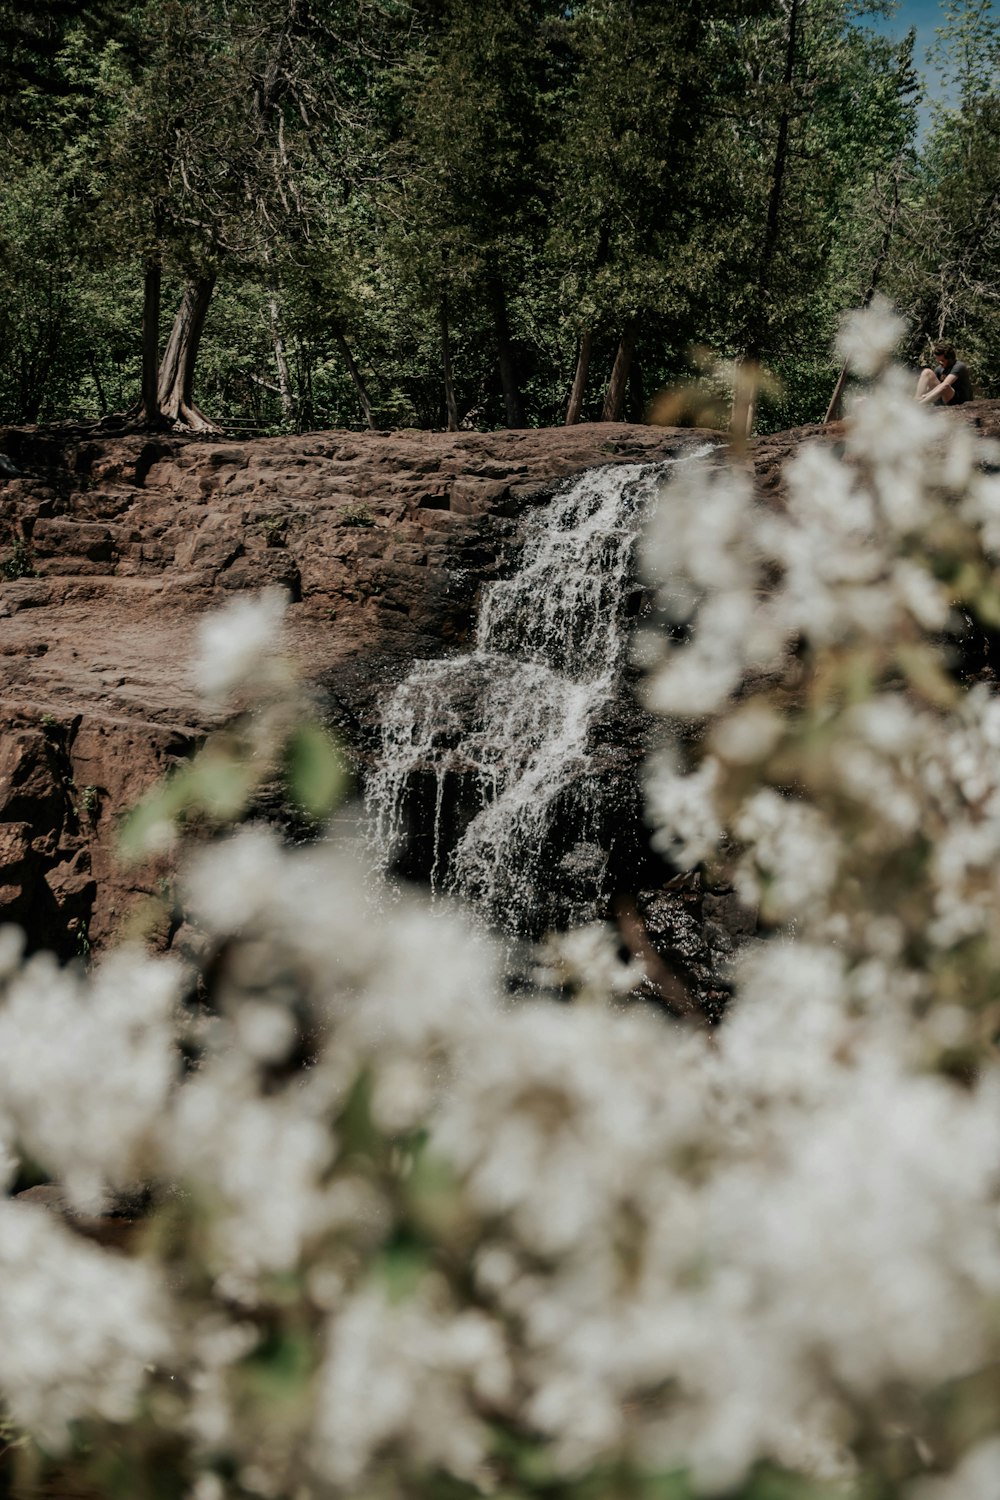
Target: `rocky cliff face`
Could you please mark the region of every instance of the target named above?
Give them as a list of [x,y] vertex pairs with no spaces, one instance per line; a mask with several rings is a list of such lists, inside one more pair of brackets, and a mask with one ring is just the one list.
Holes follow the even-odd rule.
[[[20,922],[32,943],[66,955],[105,945],[124,929],[137,900],[156,891],[163,869],[124,869],[115,858],[115,821],[165,769],[186,755],[211,726],[187,674],[197,617],[236,592],[278,581],[290,590],[293,646],[339,732],[363,765],[372,750],[380,704],[416,658],[441,656],[469,641],[481,586],[511,566],[523,511],[548,499],[560,481],[597,465],[673,458],[707,435],[619,424],[590,424],[568,429],[487,433],[330,433],[238,443],[168,437],[151,439],[20,429],[0,431],[0,447],[23,473],[0,483],[0,567],[21,577],[0,578],[0,918]],[[634,769],[643,749],[644,720],[633,704],[625,702],[602,731],[625,811],[618,852],[621,886],[637,893],[639,914],[711,1002],[713,963],[741,918],[689,885],[664,898],[663,876],[644,845]],[[802,437],[793,433],[760,443],[755,460],[762,491],[778,492],[780,464]],[[1000,424],[993,402],[970,411],[989,429]]]
[[661,429],[598,424],[562,430],[491,433],[326,434],[245,442],[118,438],[25,430],[0,432],[0,447],[24,472],[0,485],[0,561],[29,575],[0,581],[0,897],[4,916],[24,925],[32,943],[66,954],[106,943],[123,928],[135,900],[154,889],[163,872],[124,870],[114,858],[115,819],[211,726],[192,689],[187,670],[196,619],[233,593],[277,581],[290,589],[293,642],[307,677],[321,688],[331,721],[363,760],[368,752],[381,698],[416,657],[438,655],[468,639],[481,583],[495,575],[516,540],[518,514],[549,496],[558,481],[596,465],[673,457],[693,441],[690,434]]

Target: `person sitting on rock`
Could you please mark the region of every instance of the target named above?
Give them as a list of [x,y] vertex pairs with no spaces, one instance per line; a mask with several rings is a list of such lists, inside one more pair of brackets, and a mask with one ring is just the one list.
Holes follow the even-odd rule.
[[937,342],[932,349],[933,368],[923,368],[919,376],[915,396],[922,404],[961,405],[973,399],[971,380],[966,364],[957,359],[954,347],[947,342]]

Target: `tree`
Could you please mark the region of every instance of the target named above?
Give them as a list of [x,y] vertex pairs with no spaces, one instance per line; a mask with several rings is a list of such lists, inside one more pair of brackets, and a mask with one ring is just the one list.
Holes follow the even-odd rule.
[[597,339],[610,340],[613,366],[601,413],[606,421],[619,418],[642,329],[653,316],[662,324],[683,324],[697,283],[707,268],[696,263],[705,223],[713,217],[708,146],[712,118],[719,105],[717,74],[711,62],[713,28],[720,17],[741,9],[721,3],[690,7],[665,7],[647,0],[590,0],[568,12],[563,22],[568,78],[560,132],[550,146],[556,198],[547,253],[560,280],[562,311],[577,340],[576,368],[566,420],[575,421],[582,412],[588,371]]
[[975,365],[978,380],[989,390],[1000,378],[1000,292],[1000,95],[997,91],[997,72],[1000,55],[1000,19],[993,16],[988,0],[962,5],[950,0],[932,54],[946,82],[958,90],[957,104],[935,108],[932,130],[920,158],[906,179],[902,211],[902,231],[894,258],[891,287],[897,302],[911,319],[910,353],[917,358],[925,352],[927,340],[948,336],[960,342]]
[[452,321],[456,313],[477,326],[477,340],[486,336],[506,426],[525,425],[522,352],[516,332],[517,303],[533,247],[541,237],[542,208],[539,151],[544,132],[550,58],[551,0],[484,0],[451,0],[439,7],[420,7],[421,41],[406,60],[402,74],[404,123],[387,161],[389,176],[382,202],[392,253],[403,279],[414,285],[416,305],[439,326],[447,422],[456,422],[458,403],[451,371]]
[[898,45],[863,28],[863,14],[841,0],[777,0],[742,30],[732,60],[744,78],[742,108],[732,116],[728,149],[745,191],[745,210],[723,253],[721,341],[728,354],[754,365],[764,360],[802,382],[805,351],[827,368],[830,338],[840,302],[860,297],[872,258],[861,250],[863,271],[844,263],[840,250],[864,216],[876,182],[888,175],[915,133],[913,38]]

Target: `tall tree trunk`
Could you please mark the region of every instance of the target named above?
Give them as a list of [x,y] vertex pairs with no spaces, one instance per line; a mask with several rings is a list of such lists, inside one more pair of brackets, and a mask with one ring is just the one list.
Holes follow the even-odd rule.
[[752,435],[757,409],[757,397],[760,378],[760,371],[757,364],[745,360],[738,362],[735,370],[733,400],[730,418],[729,439],[733,455],[741,460],[746,454],[748,440]]
[[268,293],[268,313],[283,420],[289,423],[294,423],[296,414],[290,374],[276,289],[271,286]]
[[158,423],[160,419],[158,399],[159,349],[159,333],[161,301],[162,266],[158,252],[146,258],[144,269],[142,329],[142,356],[140,414],[141,420],[151,424]]
[[841,413],[841,404],[849,370],[848,364],[844,363],[839,372],[829,404],[823,419],[824,424],[828,424],[838,419]]
[[[566,425],[574,425],[580,420],[592,353],[593,331],[591,327],[587,327],[581,335],[573,384],[567,410]],[[595,272],[599,271],[607,260],[610,242],[610,224],[604,220],[600,228],[595,258]]]
[[757,361],[761,354],[764,314],[763,303],[770,286],[772,266],[778,242],[789,151],[789,137],[791,121],[790,95],[794,80],[797,56],[799,11],[801,0],[789,0],[783,83],[785,91],[785,104],[779,119],[763,244],[759,269],[757,321],[752,345],[748,350],[749,357]]
[[216,430],[215,426],[199,409],[193,400],[193,378],[205,321],[215,283],[215,276],[195,278],[186,287],[164,353],[159,372],[157,399],[160,415],[166,421],[198,431]]
[[571,392],[565,421],[567,425],[574,425],[579,422],[582,410],[592,350],[593,330],[588,328],[583,331],[580,339],[574,380]]
[[357,393],[368,428],[374,430],[376,425],[364,378],[354,358],[345,336],[338,328],[335,332],[335,339],[343,357],[350,377]]
[[604,401],[601,421],[617,421],[621,419],[628,379],[638,339],[638,320],[632,320],[626,327],[621,337]]
[[[778,243],[788,161],[791,120],[791,92],[794,81],[798,46],[798,28],[802,0],[789,0],[783,75],[784,103],[779,119],[768,199],[764,236],[761,248],[755,294],[745,342],[745,362],[752,366],[759,365],[763,351],[767,319],[766,304],[771,284],[773,262]],[[752,435],[757,406],[756,393],[750,397],[747,408],[747,437]],[[731,425],[734,431],[740,424],[734,405]]]
[[499,370],[504,403],[507,428],[520,428],[525,426],[523,405],[519,387],[517,364],[510,332],[506,295],[499,277],[492,277],[490,285],[490,298],[497,341]]
[[[896,162],[893,181],[893,192],[889,212],[886,218],[879,246],[873,262],[868,284],[862,300],[861,308],[867,308],[875,296],[888,255],[900,205],[900,180],[903,162],[902,152]],[[839,418],[842,398],[848,374],[848,367],[846,362],[840,372],[824,418],[826,424]]]
[[454,386],[451,353],[447,297],[441,296],[439,311],[447,431],[458,431],[458,412]]

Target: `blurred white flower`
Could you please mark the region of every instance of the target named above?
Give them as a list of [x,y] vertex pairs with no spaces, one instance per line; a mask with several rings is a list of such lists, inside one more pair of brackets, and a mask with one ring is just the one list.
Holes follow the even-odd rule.
[[591,923],[564,933],[550,935],[539,951],[540,964],[536,978],[540,984],[569,984],[578,1000],[605,1003],[612,997],[630,992],[640,984],[645,976],[645,969],[639,960],[623,961],[619,954],[620,938],[607,923]]
[[161,1120],[178,1073],[174,1012],[182,976],[178,964],[168,960],[153,961],[138,950],[123,949],[103,961],[89,981],[73,970],[60,971],[46,954],[30,960],[8,986],[0,1011],[0,1105],[25,1149],[51,1172],[57,1173],[71,1199],[82,1211],[99,1211],[107,1188],[142,1180],[153,1132]]
[[414,1464],[426,1469],[442,1469],[480,1486],[486,1482],[490,1433],[475,1409],[479,1403],[504,1401],[511,1379],[500,1330],[478,1311],[458,1312],[419,1295],[395,1307],[373,1288],[352,1298],[332,1323],[328,1354],[320,1376],[313,1440],[313,1459],[318,1472],[339,1487],[354,1491],[378,1456],[392,1444],[403,1466]]
[[99,1249],[63,1228],[47,1210],[35,1206],[0,1202],[0,1387],[11,1416],[56,1449],[67,1445],[69,1423],[95,1415],[113,1423],[126,1423],[133,1416],[148,1367],[171,1353],[166,1301],[152,1266]]
[[907,324],[895,311],[887,299],[877,294],[867,308],[849,312],[843,316],[837,340],[837,350],[855,373],[866,377],[876,375],[890,358],[906,331]]
[[1000,1493],[1000,1438],[994,1437],[975,1445],[963,1457],[955,1471],[948,1476],[924,1477],[913,1481],[905,1490],[906,1500],[995,1500]]
[[20,928],[9,924],[0,926],[0,982],[16,972],[25,946],[24,935]]
[[198,653],[195,664],[195,682],[199,689],[210,699],[225,700],[236,691],[253,685],[280,648],[282,627],[288,601],[286,590],[271,586],[252,598],[238,598],[202,619],[198,631]]
[[722,832],[722,820],[714,799],[719,779],[717,761],[707,756],[695,772],[684,774],[677,769],[673,755],[665,751],[651,760],[646,779],[647,812],[653,828],[653,844],[681,867],[690,867],[711,856],[717,848]]

